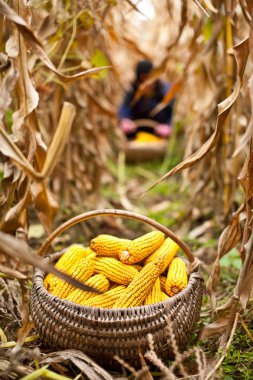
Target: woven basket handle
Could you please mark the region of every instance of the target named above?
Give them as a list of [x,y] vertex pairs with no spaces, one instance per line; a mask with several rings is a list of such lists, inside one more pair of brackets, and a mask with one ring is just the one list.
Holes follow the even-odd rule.
[[40,248],[37,253],[39,256],[43,256],[46,252],[51,243],[56,237],[69,228],[76,224],[95,217],[108,215],[113,216],[119,216],[125,218],[132,219],[143,222],[159,230],[169,237],[175,242],[179,245],[188,258],[190,263],[195,267],[197,263],[197,259],[194,257],[189,248],[180,238],[167,228],[155,221],[147,217],[133,212],[122,210],[108,209],[103,210],[97,210],[89,212],[83,213],[72,218],[64,223],[51,233],[47,238]]

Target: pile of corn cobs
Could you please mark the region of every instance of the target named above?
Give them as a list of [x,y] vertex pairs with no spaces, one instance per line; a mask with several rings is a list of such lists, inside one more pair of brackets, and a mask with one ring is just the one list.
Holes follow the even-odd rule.
[[44,284],[47,290],[54,295],[81,305],[106,308],[124,308],[152,304],[171,298],[185,288],[187,284],[187,270],[185,262],[180,258],[175,256],[180,248],[172,239],[166,238],[161,231],[153,231],[133,240],[122,239],[109,235],[99,235],[92,240],[88,249],[78,245],[71,246],[61,257],[55,266],[80,281],[81,281],[103,293],[98,295],[78,289],[49,273],[44,280]]

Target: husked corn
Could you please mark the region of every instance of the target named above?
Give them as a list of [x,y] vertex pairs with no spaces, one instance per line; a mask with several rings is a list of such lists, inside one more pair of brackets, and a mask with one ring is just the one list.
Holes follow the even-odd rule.
[[51,273],[50,273],[45,277],[44,281],[44,285],[48,292],[52,293],[56,287],[60,284],[61,284],[61,279],[57,277]]
[[119,254],[119,258],[123,263],[128,264],[134,264],[141,261],[151,254],[160,247],[164,240],[164,234],[159,231],[153,231],[140,237],[133,240],[129,243],[128,247]]
[[[64,272],[69,273],[69,271],[72,267],[79,259],[84,258],[88,255],[87,249],[79,245],[72,245],[60,258],[55,265],[56,268]],[[44,285],[49,292],[53,292],[54,288],[58,286],[60,279],[50,272],[45,278],[44,281]]]
[[109,235],[105,234],[101,234],[91,240],[90,247],[92,250],[96,252],[98,256],[102,256],[118,258],[119,253],[127,248],[130,242],[130,240],[126,239],[121,239],[114,236]]
[[145,305],[152,304],[159,302],[161,297],[160,279],[158,277],[150,291],[146,297],[144,301],[144,303]]
[[117,299],[124,293],[126,289],[125,286],[120,285],[104,293],[105,294],[95,296],[89,299],[82,302],[81,304],[85,306],[99,307],[106,308],[111,308],[114,304]]
[[94,261],[95,265],[94,269],[96,273],[104,274],[109,280],[118,284],[127,285],[132,281],[135,276],[139,273],[137,269],[130,266],[122,263],[114,258],[108,257],[96,257]]
[[144,264],[146,264],[155,259],[161,256],[164,260],[164,264],[162,272],[164,272],[167,268],[172,260],[176,255],[179,249],[179,247],[171,238],[167,238],[158,249],[145,260]]
[[[78,260],[68,272],[68,274],[72,276],[74,278],[82,282],[86,281],[93,275],[94,271],[94,256],[90,255],[86,258],[85,258]],[[60,279],[60,280],[55,288],[53,289],[52,294],[61,298],[66,298],[70,293],[76,289],[74,286]]]
[[[106,292],[109,288],[110,284],[108,279],[102,274],[98,274],[89,278],[85,283],[85,284],[94,288],[102,292]],[[93,292],[84,291],[80,289],[75,289],[74,291],[69,294],[66,298],[68,300],[76,303],[79,304],[90,298],[95,296]]]
[[169,267],[165,286],[167,294],[171,296],[175,295],[185,288],[187,284],[187,270],[185,262],[180,258],[176,257],[172,261]]
[[124,308],[138,306],[142,305],[144,300],[148,294],[151,290],[154,284],[158,278],[161,272],[163,264],[162,260],[156,260],[158,261],[153,261],[148,264],[135,276],[133,280],[128,286],[125,293],[115,302],[114,308]]

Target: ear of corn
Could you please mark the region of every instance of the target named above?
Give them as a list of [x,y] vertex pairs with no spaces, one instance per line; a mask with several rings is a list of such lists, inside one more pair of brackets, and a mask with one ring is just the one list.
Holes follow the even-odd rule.
[[160,281],[161,291],[164,292],[166,292],[166,290],[165,286],[167,278],[164,276],[162,275],[159,277]]
[[125,293],[126,289],[125,286],[120,285],[112,289],[101,295],[94,296],[87,300],[86,300],[80,304],[82,305],[96,307],[109,308],[113,307],[113,306],[115,302],[121,295]]
[[144,303],[145,305],[152,304],[159,302],[161,297],[160,279],[158,277],[154,284],[151,290],[146,297],[144,301]]
[[164,240],[164,234],[159,231],[153,231],[146,234],[130,242],[126,250],[122,250],[122,251],[119,255],[119,260],[126,264],[133,264],[141,261],[151,254],[160,247]]
[[164,259],[164,263],[162,272],[164,272],[167,268],[172,260],[176,255],[179,249],[179,247],[172,239],[168,238],[167,238],[158,249],[145,260],[144,264],[146,264],[155,259],[161,257]]
[[[72,276],[74,278],[82,282],[86,281],[93,275],[94,271],[94,256],[90,255],[86,258],[85,258],[78,260],[68,272],[68,274]],[[66,298],[70,293],[76,289],[74,286],[60,279],[57,285],[57,287],[55,287],[51,293],[61,298]]]
[[[110,284],[108,279],[103,275],[102,274],[98,274],[89,278],[85,283],[85,284],[90,286],[102,292],[106,292],[109,288]],[[74,291],[69,294],[66,298],[68,300],[76,303],[79,304],[92,297],[94,297],[94,293],[85,291],[83,291],[80,289],[75,289]]]
[[[85,248],[79,245],[72,245],[61,257],[57,262],[55,265],[56,268],[64,272],[69,273],[69,270],[71,270],[72,266],[80,259],[87,257],[89,253]],[[45,277],[44,281],[44,285],[48,291],[52,292],[54,288],[58,286],[60,279],[58,278],[54,275],[50,273]]]
[[98,256],[104,256],[118,258],[119,253],[127,248],[130,242],[130,240],[126,239],[121,239],[114,236],[103,234],[101,234],[91,240],[90,247],[92,250],[96,252]]
[[85,248],[79,245],[73,245],[64,253],[58,261],[55,266],[56,268],[65,272],[73,266],[78,260],[83,258],[87,256],[90,252],[87,252],[87,248]]
[[135,276],[139,273],[137,269],[130,266],[124,264],[114,258],[106,257],[96,257],[94,261],[95,265],[94,269],[96,273],[104,274],[109,280],[118,284],[127,285],[132,281]]
[[60,278],[57,277],[51,273],[50,273],[45,277],[44,281],[44,285],[47,290],[51,293],[53,292],[56,287],[57,289],[58,284],[60,284]]
[[161,291],[160,296],[160,301],[159,299],[160,302],[165,301],[165,300],[170,298],[167,294]]
[[172,261],[169,267],[165,286],[167,294],[170,296],[172,296],[178,293],[186,287],[187,283],[187,271],[185,262],[180,258],[176,257]]
[[154,284],[161,273],[162,262],[158,260],[150,263],[145,266],[134,278],[127,288],[125,293],[115,302],[114,308],[124,308],[129,307],[140,306],[143,302],[146,297],[151,290]]

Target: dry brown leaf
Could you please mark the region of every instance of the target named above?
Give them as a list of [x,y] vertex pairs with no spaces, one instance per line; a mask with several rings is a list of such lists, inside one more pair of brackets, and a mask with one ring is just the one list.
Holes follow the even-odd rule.
[[247,5],[248,9],[250,15],[252,15],[253,11],[253,4],[251,0],[246,0]]
[[[244,135],[242,137],[235,151],[232,156],[233,158],[239,155],[240,155],[241,152],[245,151],[245,149],[250,139],[253,135],[253,113],[251,113],[251,117]],[[251,109],[253,112],[253,75],[251,75],[248,82],[250,99],[251,103]]]
[[253,275],[252,277],[253,269],[253,263],[251,263],[248,268],[244,279],[243,280],[241,287],[241,291],[240,300],[243,310],[244,309],[246,308],[252,291],[253,283]]
[[204,0],[204,2],[207,8],[214,13],[218,13],[218,9],[213,6],[215,5],[213,5],[211,0]]
[[23,36],[25,40],[33,50],[36,55],[41,59],[45,66],[58,76],[63,82],[69,82],[74,80],[88,77],[92,75],[100,72],[101,70],[111,68],[111,66],[104,66],[99,68],[95,68],[89,69],[73,75],[65,75],[59,72],[51,61],[48,57],[46,53],[40,40],[36,36],[33,31],[25,21],[12,9],[6,4],[4,0],[0,0],[0,14],[4,15],[7,19],[13,22]]
[[0,265],[0,271],[11,278],[13,278],[23,280],[27,278],[28,277],[24,274],[16,270],[5,266],[1,264]]
[[[236,286],[234,290],[234,298],[236,306],[237,306],[238,300],[240,299],[242,307],[245,308],[247,305],[252,288],[253,282],[252,274],[253,262],[253,232],[251,232],[251,234],[247,242],[244,247],[245,249],[245,259],[242,266]],[[236,310],[233,311],[236,312]]]
[[23,211],[28,205],[30,201],[30,186],[31,180],[27,179],[25,184],[23,184],[22,189],[19,193],[20,198],[18,202],[12,207],[9,209],[4,218],[3,225],[2,223],[1,228],[4,232],[8,232],[11,233],[16,231],[20,224],[20,216]]
[[240,223],[240,216],[241,214],[244,210],[244,205],[243,205],[232,215],[232,220],[228,226],[226,227],[222,233],[219,238],[218,245],[218,254],[220,258],[221,258],[241,241],[242,235],[242,229]]
[[51,12],[47,12],[46,15],[41,24],[38,31],[38,35],[42,41],[47,38],[48,38],[55,33],[56,33],[57,29],[56,17],[57,13],[57,6],[56,8],[57,2],[53,0],[52,5],[50,11]]
[[68,349],[70,350],[65,350],[61,351],[53,352],[45,356],[41,362],[41,364],[61,363],[65,361],[69,361],[73,363],[80,371],[86,375],[88,379],[93,380],[113,380],[113,377],[88,356],[84,353],[80,351],[72,349]]
[[53,223],[54,218],[59,208],[59,205],[56,199],[56,197],[46,185],[43,181],[39,183],[34,181],[31,185],[30,190],[34,200],[35,209],[39,219],[45,228],[48,234],[52,231]]
[[249,201],[252,196],[253,192],[253,175],[252,177],[253,169],[253,140],[251,139],[250,143],[249,152],[246,160],[239,176],[238,179],[245,193],[245,197],[247,202]]
[[252,23],[251,22],[251,17],[249,13],[249,10],[246,3],[246,0],[239,0],[240,5],[242,10],[243,15],[248,24]]
[[171,50],[178,42],[181,36],[185,26],[187,23],[187,1],[183,0],[181,0],[181,14],[180,16],[181,18],[179,26],[178,33],[175,38],[174,41],[171,42],[167,48],[166,47],[167,52]]
[[48,149],[46,157],[43,168],[41,173],[35,170],[34,169],[18,147],[12,141],[9,135],[5,131],[2,126],[0,129],[0,150],[5,156],[9,157],[30,176],[35,179],[43,179],[48,176],[53,170],[62,151],[69,136],[70,131],[75,114],[75,107],[71,103],[65,102],[63,106],[62,112],[58,127],[55,133],[51,144],[49,149]]
[[21,327],[18,329],[17,344],[14,348],[13,347],[12,353],[18,352],[23,344],[24,344],[25,340],[33,327],[33,323],[31,319],[30,312],[30,301],[28,283],[28,279],[24,279],[26,280],[19,280],[20,284],[21,291],[22,297],[21,313],[22,323]]
[[219,334],[220,335],[224,332],[227,326],[229,319],[229,317],[223,317],[221,318],[220,318],[214,322],[203,328],[200,333],[199,338],[201,340],[203,340],[211,336]]
[[7,73],[1,81],[0,90],[1,97],[0,98],[0,119],[2,120],[3,117],[6,111],[10,105],[12,101],[12,98],[11,93],[13,90],[17,80],[18,74],[18,73],[14,68],[12,63],[11,66],[8,71]]
[[11,138],[6,132],[2,124],[0,124],[0,150],[4,156],[11,158],[16,165],[22,169],[29,175],[35,178],[40,178],[40,175],[34,170],[32,166],[18,147],[11,139]]
[[224,230],[220,236],[218,243],[218,254],[215,260],[213,268],[211,273],[207,281],[206,285],[207,291],[210,297],[211,301],[211,307],[213,314],[216,310],[216,301],[215,290],[219,282],[220,276],[220,259],[228,252],[239,243],[242,237],[242,230],[240,224],[240,216],[244,209],[244,205],[242,205],[233,215],[232,219],[230,223]]

